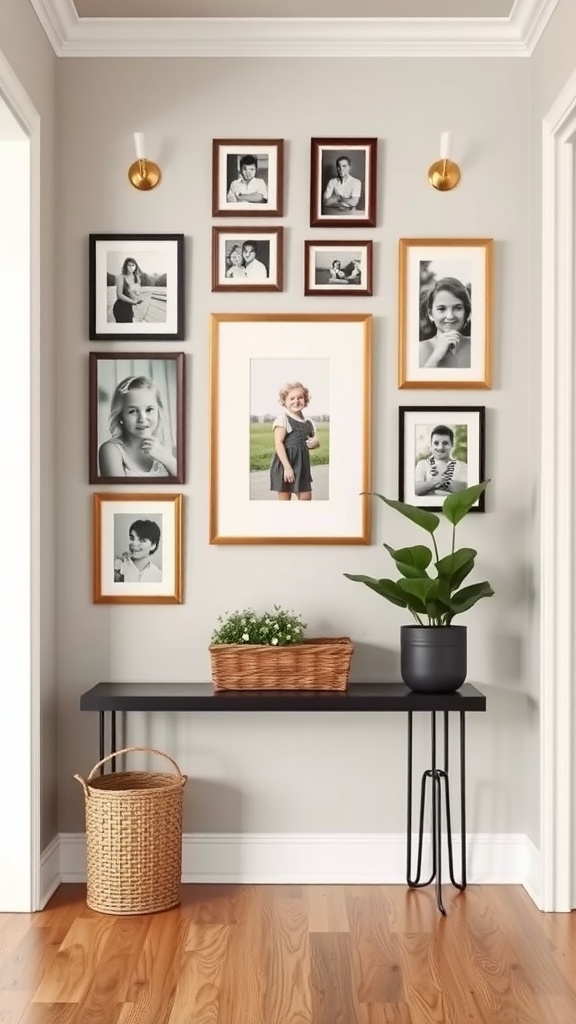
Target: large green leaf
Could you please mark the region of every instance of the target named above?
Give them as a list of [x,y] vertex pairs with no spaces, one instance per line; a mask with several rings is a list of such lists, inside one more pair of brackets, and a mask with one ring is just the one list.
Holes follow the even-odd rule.
[[383,545],[393,558],[399,571],[407,578],[421,578],[427,576],[426,570],[430,564],[432,557],[432,553],[429,548],[419,545],[395,550],[388,544]]
[[437,529],[440,521],[438,516],[426,510],[418,508],[406,503],[389,499],[382,495],[375,492],[367,492],[379,498],[392,508],[396,510],[413,522],[418,525],[431,534]]
[[482,598],[492,596],[494,592],[491,586],[488,582],[484,582],[472,585],[462,589],[452,596],[450,603],[454,614],[460,614],[468,610]]
[[445,581],[451,591],[456,590],[473,568],[477,553],[474,549],[468,548],[462,548],[443,558],[438,561],[435,566],[439,577]]
[[408,603],[401,591],[398,584],[391,580],[387,579],[376,579],[363,575],[356,575],[345,573],[343,575],[350,580],[363,583],[368,587],[394,604],[401,607],[408,607]]
[[427,577],[423,579],[402,579],[398,581],[398,587],[405,596],[407,601],[408,607],[420,613],[428,614],[427,604],[435,595],[437,591],[437,581]]
[[490,481],[488,480],[477,484],[457,492],[451,493],[443,502],[442,510],[448,521],[455,526],[461,521],[484,491]]

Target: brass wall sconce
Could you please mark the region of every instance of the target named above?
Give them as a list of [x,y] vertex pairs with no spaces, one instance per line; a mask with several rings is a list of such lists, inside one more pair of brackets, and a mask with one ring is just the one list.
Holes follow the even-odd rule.
[[140,190],[148,190],[152,189],[157,185],[161,178],[161,172],[159,166],[145,157],[144,136],[142,132],[134,132],[134,138],[137,160],[129,166],[128,175],[130,181],[134,187]]
[[459,183],[461,175],[459,166],[450,159],[452,144],[452,132],[442,132],[440,140],[440,159],[431,165],[428,172],[428,179],[431,185],[436,189],[442,191],[452,190]]

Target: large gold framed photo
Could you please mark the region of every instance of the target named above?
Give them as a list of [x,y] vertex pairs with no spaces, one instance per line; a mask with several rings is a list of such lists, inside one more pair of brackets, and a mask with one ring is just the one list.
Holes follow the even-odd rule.
[[211,461],[210,544],[370,544],[370,452],[371,315],[359,314],[214,314],[211,318]]
[[491,388],[492,261],[493,239],[404,239],[399,242],[399,347],[398,372],[400,388]]
[[182,603],[182,495],[174,493],[149,494],[148,493],[98,493],[93,496],[94,533],[93,560],[94,603],[153,604]]

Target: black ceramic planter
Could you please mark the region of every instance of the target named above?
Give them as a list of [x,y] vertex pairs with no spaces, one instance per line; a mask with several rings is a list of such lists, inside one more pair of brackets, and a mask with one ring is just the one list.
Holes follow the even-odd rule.
[[406,685],[415,692],[438,693],[454,692],[465,682],[467,671],[467,626],[446,626],[440,627],[418,626],[402,626],[401,631],[401,676]]

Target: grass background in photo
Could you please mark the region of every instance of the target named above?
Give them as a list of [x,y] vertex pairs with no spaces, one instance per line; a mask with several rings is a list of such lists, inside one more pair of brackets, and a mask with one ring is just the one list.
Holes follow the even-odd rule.
[[[274,453],[274,444],[272,423],[257,423],[251,422],[250,427],[250,471],[267,470],[270,466]],[[327,465],[329,461],[329,422],[315,423],[317,436],[320,442],[320,447],[310,451],[311,466]]]

